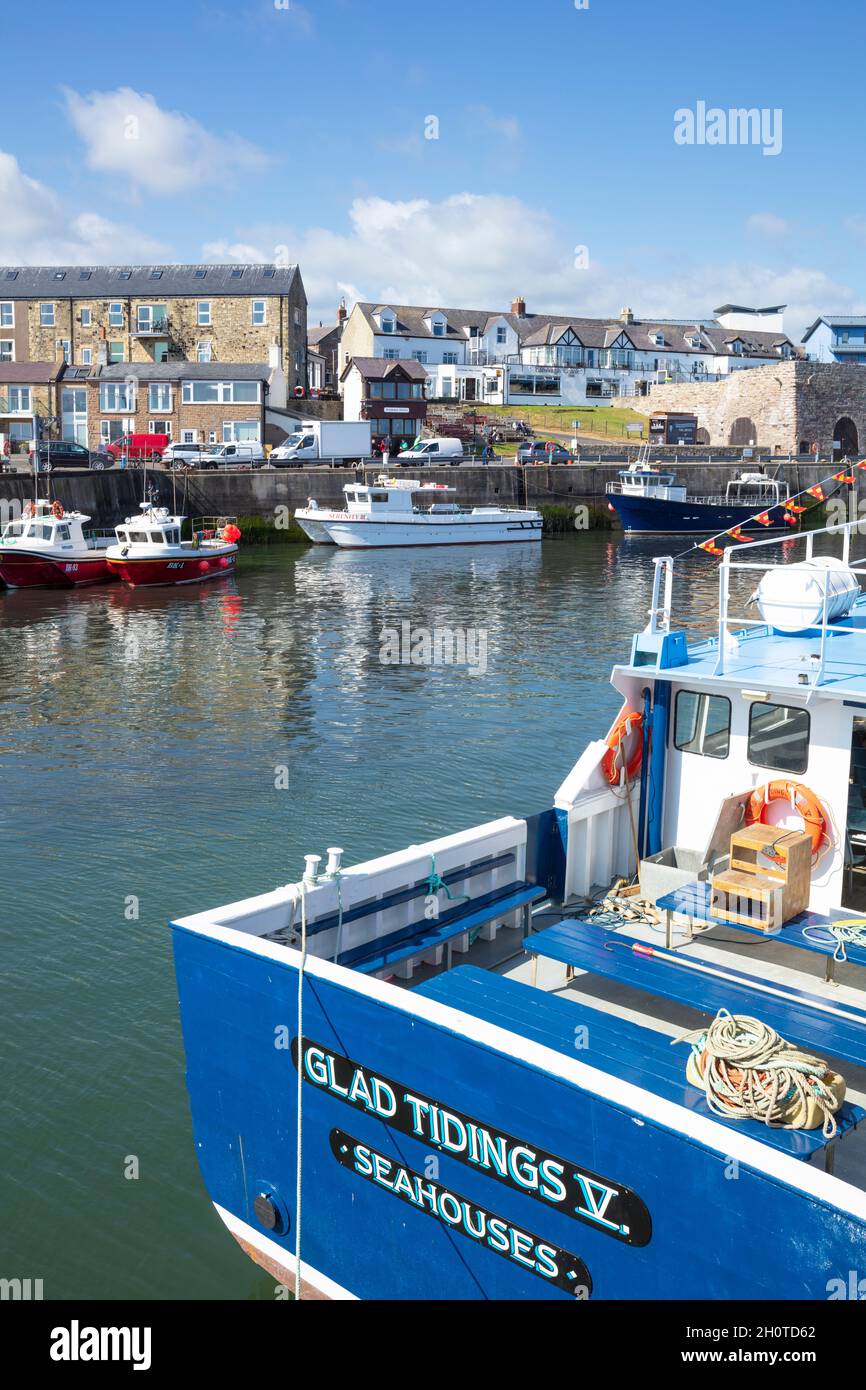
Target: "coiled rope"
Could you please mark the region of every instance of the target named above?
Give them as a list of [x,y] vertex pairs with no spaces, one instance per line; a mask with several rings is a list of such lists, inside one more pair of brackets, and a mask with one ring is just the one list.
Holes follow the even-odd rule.
[[824,1082],[829,1068],[824,1061],[795,1047],[761,1021],[748,1016],[735,1016],[723,1007],[706,1030],[684,1034],[673,1042],[689,1041],[703,1082],[708,1108],[721,1117],[759,1120],[769,1127],[796,1129],[804,1127],[809,1103],[814,1103],[824,1115],[822,1130],[826,1139],[832,1139],[838,1130],[834,1116],[842,1101]]
[[828,922],[820,926],[804,927],[801,932],[806,939],[816,941],[820,940],[814,933],[828,933],[836,942],[832,959],[841,963],[847,962],[846,943],[866,947],[866,922],[862,917],[857,919],[846,919]]

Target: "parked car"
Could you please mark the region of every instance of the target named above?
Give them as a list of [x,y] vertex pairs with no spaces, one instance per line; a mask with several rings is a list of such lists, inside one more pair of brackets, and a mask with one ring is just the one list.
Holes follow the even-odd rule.
[[204,456],[212,450],[214,446],[204,446],[199,443],[172,441],[163,449],[161,457],[166,466],[177,468],[185,466],[200,467]]
[[[41,441],[38,446],[38,462],[37,467],[39,472],[49,472],[56,468],[73,468],[77,467],[101,471],[113,465],[114,459],[103,450],[94,452],[82,445],[69,441]],[[31,450],[29,454],[30,467],[33,467],[35,450]]]
[[536,440],[519,445],[516,457],[518,463],[529,464],[566,464],[570,462],[571,456],[569,450],[563,446],[547,441]]
[[160,459],[170,440],[168,435],[161,433],[131,433],[120,437],[119,439],[108,444],[107,449],[116,459],[124,456],[129,462],[153,462]]

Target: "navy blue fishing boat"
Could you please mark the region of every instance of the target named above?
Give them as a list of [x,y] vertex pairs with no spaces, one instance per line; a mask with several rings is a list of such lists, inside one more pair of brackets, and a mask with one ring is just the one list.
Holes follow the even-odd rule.
[[[739,525],[745,530],[760,531],[790,529],[783,505],[788,498],[788,489],[782,480],[768,478],[763,472],[746,472],[728,483],[724,494],[689,498],[685,485],[677,483],[673,473],[661,471],[648,465],[639,464],[619,471],[619,482],[608,484],[606,491],[610,509],[617,514],[625,531],[636,533],[692,533],[717,534]],[[769,525],[763,525],[755,521],[756,514],[767,514]]]
[[[773,563],[774,539],[746,543],[721,555],[717,623],[694,644],[674,611],[674,561],[657,559],[649,622],[611,677],[623,706],[611,730],[589,744],[543,813],[497,819],[346,868],[339,849],[308,855],[303,876],[287,886],[173,922],[174,949],[196,1150],[205,1184],[221,1220],[250,1256],[300,1296],[383,1299],[828,1299],[866,1296],[866,1168],[862,1135],[866,1021],[861,981],[866,959],[866,606],[850,547],[856,524],[789,537],[806,552],[798,563]],[[755,854],[744,892],[770,904],[763,919],[717,893],[730,878],[745,822]],[[842,536],[840,557],[815,556],[815,536]]]

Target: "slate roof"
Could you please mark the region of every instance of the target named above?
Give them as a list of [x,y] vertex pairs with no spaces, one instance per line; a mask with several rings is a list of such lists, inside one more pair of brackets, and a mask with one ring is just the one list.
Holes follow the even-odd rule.
[[[498,313],[487,310],[461,310],[443,307],[406,306],[384,303],[360,302],[355,306],[364,316],[373,332],[381,333],[374,316],[383,309],[391,309],[396,317],[395,339],[402,335],[439,341],[471,341],[466,330],[471,326],[477,326],[482,336],[496,323],[504,321],[514,329],[521,346],[541,346],[557,342],[568,327],[585,347],[610,348],[623,334],[634,348],[646,352],[657,350],[700,355],[727,355],[729,343],[738,338],[744,343],[744,356],[775,355],[775,347],[792,342],[786,335],[775,332],[725,329],[714,320],[637,320],[627,323],[619,319],[595,319],[584,317],[543,314],[516,315],[509,312]],[[446,318],[446,334],[434,335],[424,319],[437,311]],[[663,334],[664,344],[657,344],[652,338],[657,333]],[[692,336],[700,339],[699,346],[692,346],[688,341]]]
[[156,363],[136,363],[122,362],[105,365],[93,374],[106,381],[123,380],[129,375],[149,381],[204,380],[220,381],[233,380],[270,380],[275,369],[268,364],[230,363],[204,363],[181,361]]
[[55,380],[58,376],[64,364],[62,362],[21,361],[0,364],[0,384],[26,384],[30,385],[45,384]]
[[866,316],[829,314],[817,318],[806,330],[801,341],[805,342],[822,323],[829,327],[866,327]]
[[360,357],[354,357],[348,361],[340,376],[343,380],[352,367],[356,367],[366,379],[385,379],[397,368],[401,368],[404,374],[419,381],[426,381],[427,373],[423,364],[414,359],[391,359]]
[[228,295],[287,294],[299,272],[297,265],[282,267],[264,264],[186,265],[161,265],[94,266],[0,266],[0,298],[12,299],[91,298],[134,296],[185,296],[211,298]]

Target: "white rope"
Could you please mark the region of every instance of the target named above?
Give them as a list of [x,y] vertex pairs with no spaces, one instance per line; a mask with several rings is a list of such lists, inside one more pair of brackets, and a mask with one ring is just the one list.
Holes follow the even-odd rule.
[[866,948],[866,920],[862,918],[830,921],[819,926],[803,927],[802,934],[807,939],[821,944],[815,934],[823,932],[829,934],[835,942],[835,946],[832,957],[835,962],[843,963],[847,961],[846,944],[852,944]]
[[809,1102],[814,1103],[824,1115],[823,1134],[826,1139],[832,1139],[838,1130],[834,1115],[842,1102],[823,1081],[829,1068],[824,1061],[795,1047],[762,1021],[746,1016],[733,1016],[723,1007],[706,1030],[687,1033],[674,1041],[691,1041],[695,1058],[701,1060],[703,1082],[708,1108],[723,1118],[748,1118],[761,1121],[769,1127],[799,1129],[805,1124]]
[[300,896],[301,918],[300,960],[298,974],[297,1027],[297,1088],[296,1161],[296,1189],[295,1238],[296,1250],[295,1273],[295,1298],[300,1301],[301,1293],[301,1233],[302,1211],[302,1107],[303,1085],[303,986],[307,947],[305,883],[290,886],[292,898],[292,922],[297,897]]

